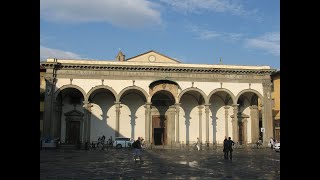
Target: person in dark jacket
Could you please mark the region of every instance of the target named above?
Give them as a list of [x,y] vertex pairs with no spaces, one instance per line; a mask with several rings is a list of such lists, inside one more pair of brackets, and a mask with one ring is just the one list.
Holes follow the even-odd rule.
[[228,155],[227,142],[227,138],[226,136],[223,142],[223,149],[224,155],[224,159],[228,159]]
[[141,148],[142,150],[141,141],[141,137],[137,137],[139,138],[132,144],[133,152],[134,155],[133,156],[135,161],[137,161],[137,157],[139,157],[140,162],[142,160],[141,155]]
[[230,156],[230,160],[232,160],[232,153],[233,151],[232,146],[235,144],[234,141],[231,140],[231,137],[229,137],[227,141],[227,147],[228,151],[230,154],[229,158]]

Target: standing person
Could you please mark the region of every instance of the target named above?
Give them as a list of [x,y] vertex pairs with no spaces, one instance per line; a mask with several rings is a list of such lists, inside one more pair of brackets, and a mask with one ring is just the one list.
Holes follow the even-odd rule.
[[[231,140],[231,137],[229,137],[227,141],[227,149],[230,154],[230,160],[232,160],[232,150],[233,152],[232,146],[235,144],[234,141]],[[228,154],[227,155],[228,157]]]
[[197,146],[197,150],[200,151],[201,143],[200,139],[198,138],[200,137],[197,137],[197,141],[196,146]]
[[269,143],[272,150],[274,145],[274,140],[271,136]]
[[132,145],[133,151],[133,155],[135,162],[137,161],[137,157],[139,157],[139,160],[143,160],[141,158],[141,139],[139,136],[138,138]]
[[225,135],[225,138],[223,142],[223,149],[224,155],[224,159],[228,159],[228,155],[227,142],[227,138]]

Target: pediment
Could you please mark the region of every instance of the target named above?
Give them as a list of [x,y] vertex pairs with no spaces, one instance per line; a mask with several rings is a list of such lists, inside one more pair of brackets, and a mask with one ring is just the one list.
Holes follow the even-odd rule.
[[71,111],[70,111],[66,113],[65,114],[66,117],[74,116],[78,116],[83,117],[84,115],[85,114],[77,110],[73,110]]
[[137,62],[154,63],[181,63],[181,62],[169,57],[155,51],[152,50],[147,52],[130,58],[125,61],[132,62]]

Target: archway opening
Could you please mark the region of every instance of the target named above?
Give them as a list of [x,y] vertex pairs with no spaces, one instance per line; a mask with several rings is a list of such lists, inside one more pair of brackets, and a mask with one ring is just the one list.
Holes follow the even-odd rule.
[[245,145],[248,143],[255,143],[259,140],[262,140],[264,135],[263,130],[261,130],[262,126],[262,121],[261,108],[260,104],[261,101],[257,94],[253,92],[246,92],[242,94],[238,98],[237,102],[238,106],[237,120],[238,124],[238,142]]
[[[145,110],[144,105],[146,104],[147,100],[146,95],[145,97],[144,93],[137,89],[128,89],[119,95],[121,95],[119,99],[121,103],[120,124],[120,130],[121,137],[130,137],[134,139],[136,139],[139,137],[144,137],[145,135],[145,131],[147,131],[145,127],[145,118],[140,118],[145,116]],[[130,123],[130,127],[128,126]]]
[[75,88],[67,88],[60,91],[57,97],[56,101],[57,101],[55,115],[56,119],[53,127],[54,129],[54,135],[60,137],[62,143],[71,144],[75,144],[84,141],[84,132],[82,131],[84,124],[83,118],[84,114],[83,103],[84,99],[83,95],[81,91]]
[[233,108],[232,106],[234,103],[232,98],[229,93],[228,93],[224,91],[218,91],[214,93],[213,93],[209,100],[210,105],[209,124],[209,141],[215,143],[219,144],[223,144],[223,141],[225,137],[232,137],[232,124],[230,116],[233,112]]
[[201,128],[204,127],[205,122],[204,109],[205,100],[203,96],[199,91],[194,90],[190,90],[186,92],[180,97],[181,109],[182,107],[181,115],[182,119],[179,119],[179,124],[180,140],[184,143],[188,145],[196,142],[198,137],[201,141],[205,142],[205,130]]
[[[154,143],[154,145],[166,145],[168,142],[168,132],[170,137],[175,132],[168,131],[169,127],[173,125],[174,123],[174,117],[169,117],[168,111],[170,111],[174,110],[173,106],[175,103],[175,98],[170,92],[163,90],[157,92],[152,96],[151,100],[153,112],[152,113],[152,139]],[[170,120],[170,122],[167,121]]]

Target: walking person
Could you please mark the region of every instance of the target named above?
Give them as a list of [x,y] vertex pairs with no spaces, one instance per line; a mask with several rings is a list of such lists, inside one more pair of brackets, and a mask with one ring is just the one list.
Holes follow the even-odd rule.
[[200,139],[198,138],[200,137],[197,137],[197,141],[196,146],[198,151],[200,151],[201,143]]
[[[230,155],[229,154],[230,160],[232,160],[232,156],[233,148],[232,148],[234,145],[235,144],[234,141],[231,140],[231,137],[229,137],[227,141],[227,149]],[[227,155],[228,157],[228,154]]]
[[225,135],[225,138],[223,142],[223,149],[224,155],[224,159],[228,159],[228,152],[229,150],[227,148],[227,138]]
[[132,143],[133,153],[133,157],[136,163],[137,159],[138,156],[140,161],[142,160],[141,155],[141,147],[142,149],[141,144],[141,139],[139,136],[138,139],[134,142]]
[[271,137],[269,141],[270,147],[272,150],[275,143],[274,139]]

